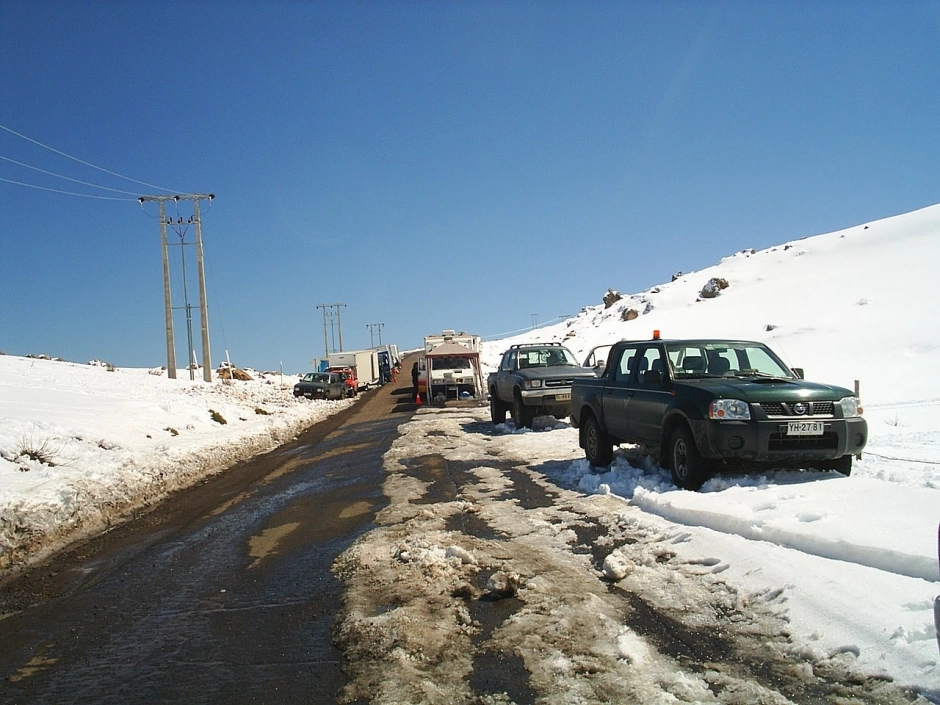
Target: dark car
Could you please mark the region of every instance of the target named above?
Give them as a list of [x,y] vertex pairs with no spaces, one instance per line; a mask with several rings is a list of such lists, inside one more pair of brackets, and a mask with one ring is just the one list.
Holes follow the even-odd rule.
[[761,342],[716,339],[666,340],[655,338],[645,341],[622,341],[612,346],[606,364],[598,366],[599,377],[575,379],[571,392],[571,420],[580,431],[579,442],[592,465],[606,465],[612,460],[613,446],[624,442],[644,446],[668,468],[677,486],[696,490],[713,474],[725,468],[736,470],[777,467],[831,469],[849,475],[853,456],[861,453],[867,441],[867,427],[858,398],[847,388],[802,380],[802,371],[789,368],[774,352]]
[[331,372],[306,373],[294,387],[293,392],[295,397],[305,397],[311,399],[341,399],[346,396],[347,384],[339,373]]

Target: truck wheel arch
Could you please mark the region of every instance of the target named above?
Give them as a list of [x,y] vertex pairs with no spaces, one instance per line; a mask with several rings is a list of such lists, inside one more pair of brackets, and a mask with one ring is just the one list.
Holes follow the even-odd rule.
[[603,407],[596,394],[592,393],[583,399],[576,418],[578,422],[578,427],[582,428],[584,423],[589,415],[593,416],[598,422],[602,428],[607,428],[604,422]]
[[581,408],[578,417],[578,422],[577,426],[579,434],[579,443],[581,448],[584,448],[584,432],[585,426],[589,418],[593,418],[598,424],[601,429],[606,428],[603,423],[602,415],[593,407],[589,403],[584,403]]
[[679,414],[673,414],[668,416],[664,419],[660,438],[659,449],[659,460],[662,467],[669,469],[672,464],[669,451],[669,444],[673,433],[677,426],[684,425],[691,433],[691,427],[685,418]]

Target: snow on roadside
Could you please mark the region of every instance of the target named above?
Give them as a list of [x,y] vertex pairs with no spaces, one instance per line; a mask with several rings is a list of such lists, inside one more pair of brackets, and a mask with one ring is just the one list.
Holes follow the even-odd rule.
[[[858,703],[910,702],[894,684],[929,693],[940,667],[935,646],[922,640],[930,609],[922,593],[934,587],[925,581],[810,554],[770,541],[755,541],[721,531],[758,505],[740,501],[724,508],[725,491],[694,493],[677,490],[658,467],[641,458],[632,494],[699,501],[717,517],[717,529],[683,524],[634,502],[611,472],[594,474],[581,458],[576,431],[564,422],[539,418],[533,430],[490,424],[486,409],[426,409],[398,429],[400,435],[385,456],[387,505],[376,517],[377,528],[363,536],[338,559],[335,569],[345,584],[345,607],[337,638],[352,666],[347,696],[376,702],[477,702],[467,680],[493,658],[502,665],[485,680],[496,702],[596,703],[616,700],[624,702],[718,703],[828,701],[836,695]],[[854,480],[791,473],[765,482],[795,495]],[[781,519],[790,512],[785,497],[766,512]],[[629,465],[621,454],[615,468],[626,476]],[[734,657],[711,658],[723,649]],[[881,495],[891,501],[890,486]]]
[[348,401],[311,401],[293,398],[291,388],[297,377],[253,374],[253,381],[191,381],[183,370],[176,381],[144,369],[112,369],[106,366],[0,355],[0,528],[0,573],[32,564],[77,538],[95,533],[122,520],[130,512],[152,504],[174,491],[286,442],[303,429],[352,403]]

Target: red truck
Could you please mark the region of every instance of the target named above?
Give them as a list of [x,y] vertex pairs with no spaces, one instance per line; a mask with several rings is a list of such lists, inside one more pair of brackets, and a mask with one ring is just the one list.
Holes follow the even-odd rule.
[[340,374],[346,386],[346,397],[352,397],[358,395],[358,382],[355,370],[349,367],[339,366],[326,368],[328,372],[334,372]]

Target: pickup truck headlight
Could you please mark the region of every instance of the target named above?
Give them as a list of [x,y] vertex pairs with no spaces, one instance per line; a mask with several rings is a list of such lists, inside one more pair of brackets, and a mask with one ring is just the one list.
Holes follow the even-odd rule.
[[746,402],[734,399],[720,399],[711,402],[709,406],[709,418],[717,420],[751,420],[750,407]]
[[840,404],[842,409],[843,417],[846,418],[858,417],[862,414],[862,410],[859,399],[856,397],[846,397],[840,400]]
[[527,380],[525,384],[527,388],[541,388],[542,384],[542,380]]

